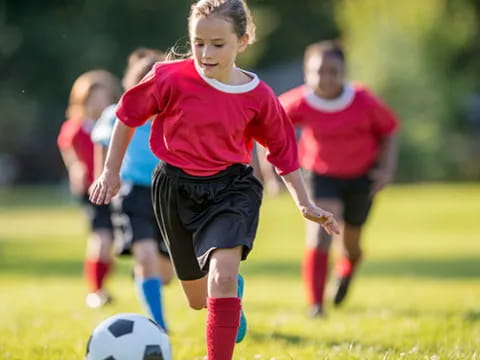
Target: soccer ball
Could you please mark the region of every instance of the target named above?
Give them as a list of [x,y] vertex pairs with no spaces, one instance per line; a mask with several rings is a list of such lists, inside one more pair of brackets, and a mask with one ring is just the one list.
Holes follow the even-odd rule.
[[154,322],[146,317],[138,314],[125,313],[112,316],[101,322],[93,331],[87,345],[86,360],[172,360],[170,341],[164,330]]

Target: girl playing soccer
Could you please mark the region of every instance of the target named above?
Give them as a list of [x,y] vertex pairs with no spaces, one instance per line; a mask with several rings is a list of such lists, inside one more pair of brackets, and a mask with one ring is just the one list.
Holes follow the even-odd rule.
[[232,358],[234,343],[244,337],[245,319],[241,314],[241,302],[242,282],[238,276],[240,261],[246,258],[253,245],[262,195],[262,186],[254,176],[249,165],[254,138],[268,148],[268,157],[284,180],[303,216],[321,224],[331,233],[337,232],[337,225],[332,215],[316,206],[307,195],[299,167],[294,130],[272,90],[254,74],[235,67],[236,56],[254,40],[254,28],[246,3],[241,0],[201,0],[192,5],[189,20],[189,31],[193,57],[184,60],[157,64],[141,83],[125,93],[119,104],[117,115],[121,121],[115,127],[104,170],[91,189],[90,200],[97,204],[108,204],[120,186],[119,171],[125,150],[135,128],[154,115],[150,142],[153,152],[163,161],[154,172],[153,185],[153,201],[156,214],[176,271],[189,304],[194,309],[207,308],[206,340],[208,360],[228,360]]
[[[306,48],[304,63],[305,85],[291,90],[280,96],[280,100],[293,123],[302,128],[299,150],[302,167],[310,173],[310,191],[317,205],[330,211],[339,219],[343,219],[343,228],[341,240],[342,254],[336,266],[337,283],[333,302],[338,306],[345,298],[353,273],[361,258],[360,237],[363,225],[367,219],[374,195],[392,180],[396,162],[396,138],[397,120],[394,114],[384,104],[365,88],[345,82],[344,52],[339,45],[331,41],[326,41],[313,44]],[[311,306],[310,316],[323,316],[323,298],[327,275],[328,253],[332,237],[317,224],[307,222],[307,245],[302,268],[303,278]]]
[[113,237],[110,207],[106,205],[94,205],[88,201],[88,188],[94,179],[94,147],[90,138],[90,134],[95,122],[106,107],[118,101],[121,93],[120,83],[116,77],[104,70],[95,70],[85,73],[77,78],[72,87],[67,112],[67,119],[62,126],[57,141],[61,154],[68,172],[71,192],[83,201],[90,223],[90,236],[88,240],[87,249],[84,265],[84,273],[89,289],[86,299],[87,306],[94,308],[99,307],[111,301],[110,296],[104,289],[104,281],[111,267],[112,259],[111,253]]
[[[129,243],[129,248],[133,254],[135,282],[137,293],[147,311],[154,320],[167,331],[162,304],[162,288],[170,282],[173,276],[173,271],[166,247],[159,230],[154,214],[151,197],[151,180],[153,171],[158,163],[158,159],[151,151],[148,145],[148,139],[152,122],[148,121],[137,129],[127,150],[120,174],[122,181],[122,187],[114,202],[114,207],[125,222],[124,226],[128,230],[121,233],[124,241]],[[129,57],[128,65],[122,82],[125,89],[129,89],[138,83],[151,69],[156,61],[164,60],[164,54],[150,49],[141,48],[134,51]],[[110,141],[114,125],[117,120],[115,114],[116,105],[111,105],[105,110],[92,131],[92,139],[95,143],[96,153],[95,163],[99,162],[98,167],[103,169],[104,159],[103,153]]]

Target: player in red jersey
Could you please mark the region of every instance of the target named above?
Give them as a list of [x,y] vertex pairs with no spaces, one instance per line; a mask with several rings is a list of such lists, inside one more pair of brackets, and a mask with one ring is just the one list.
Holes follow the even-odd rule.
[[[309,182],[311,193],[317,205],[330,211],[339,219],[343,219],[343,229],[341,239],[342,254],[335,268],[337,281],[334,298],[334,302],[337,306],[344,300],[354,271],[362,256],[360,241],[362,229],[370,210],[374,195],[392,181],[396,164],[397,145],[396,136],[398,122],[393,112],[366,88],[345,81],[344,51],[335,41],[324,41],[307,46],[304,61],[305,84],[280,95],[280,101],[294,124],[302,128],[302,133],[299,142],[299,154],[302,167],[309,172]],[[302,272],[311,308],[310,316],[323,316],[323,299],[327,276],[328,254],[331,243],[331,235],[322,230],[317,224],[307,222],[307,246],[303,261]]]
[[90,232],[84,264],[84,273],[89,289],[86,301],[88,306],[94,308],[99,307],[110,301],[110,296],[104,289],[104,281],[111,267],[112,259],[111,253],[113,237],[111,217],[111,213],[108,205],[94,205],[88,201],[88,189],[94,179],[94,147],[90,138],[90,134],[95,122],[106,107],[117,101],[121,93],[120,81],[106,70],[94,70],[86,73],[77,78],[72,87],[67,112],[67,119],[62,126],[57,141],[63,160],[68,171],[71,192],[82,200],[90,223]]
[[142,82],[125,93],[119,104],[117,115],[121,121],[116,125],[103,172],[91,188],[90,199],[97,204],[109,203],[120,186],[119,171],[124,153],[134,129],[153,116],[150,144],[153,152],[163,161],[153,173],[153,201],[156,214],[176,271],[190,306],[195,309],[207,308],[206,340],[208,360],[228,360],[232,358],[235,341],[241,341],[245,332],[245,318],[241,309],[242,281],[238,276],[240,261],[246,258],[253,245],[262,197],[262,184],[253,176],[250,164],[253,141],[257,140],[269,149],[268,158],[277,168],[299,209],[305,217],[322,224],[330,233],[337,232],[337,225],[332,215],[315,205],[307,195],[299,167],[294,129],[272,90],[254,74],[235,67],[236,56],[254,40],[254,27],[245,2],[241,0],[201,0],[192,5],[189,20],[189,30],[193,57],[179,61],[158,63]]

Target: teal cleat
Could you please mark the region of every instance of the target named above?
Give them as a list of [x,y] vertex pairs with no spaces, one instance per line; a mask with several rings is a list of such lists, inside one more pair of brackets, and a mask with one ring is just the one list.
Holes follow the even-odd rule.
[[[243,309],[241,310],[240,319],[240,323],[237,334],[235,343],[240,343],[244,338],[246,334],[247,330],[247,322]],[[243,277],[239,274],[238,277],[237,294],[240,299],[242,299],[244,290],[244,281]]]

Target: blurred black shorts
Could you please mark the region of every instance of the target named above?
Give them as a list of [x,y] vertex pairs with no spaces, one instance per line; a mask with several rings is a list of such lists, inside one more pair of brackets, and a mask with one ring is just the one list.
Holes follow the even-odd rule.
[[368,217],[373,201],[371,194],[371,188],[372,182],[367,174],[355,178],[345,179],[321,175],[314,172],[307,172],[306,176],[306,180],[309,185],[310,194],[314,199],[331,198],[339,199],[343,205],[343,220],[348,224],[354,226],[360,226],[364,224]]
[[133,243],[149,239],[153,239],[157,242],[158,252],[164,256],[168,256],[168,251],[162,238],[161,233],[156,221],[151,198],[151,186],[146,186],[134,185],[130,183],[123,183],[118,195],[112,201],[114,212],[114,226],[121,233],[118,237],[122,243],[117,252],[121,255],[131,254],[131,247]]
[[88,193],[82,196],[81,201],[86,213],[90,226],[90,231],[105,230],[113,230],[112,219],[112,214],[111,210],[110,205],[97,205],[90,202]]
[[233,248],[239,246],[243,247],[242,260],[246,259],[252,248],[257,229],[263,189],[262,184],[254,177],[252,167],[240,164],[235,164],[215,175],[202,177],[188,175],[180,169],[161,162],[153,173],[153,197],[154,209],[169,250],[178,277],[182,280],[194,280],[205,276],[208,271],[209,257],[212,251],[218,248]]

